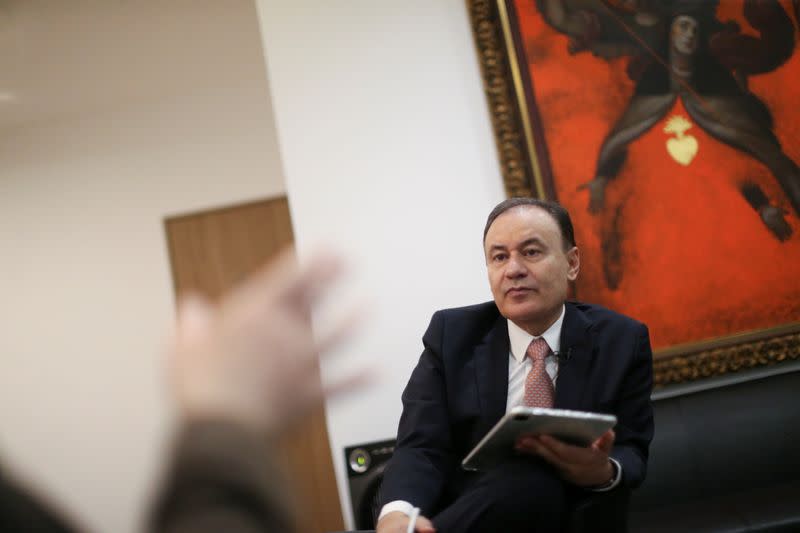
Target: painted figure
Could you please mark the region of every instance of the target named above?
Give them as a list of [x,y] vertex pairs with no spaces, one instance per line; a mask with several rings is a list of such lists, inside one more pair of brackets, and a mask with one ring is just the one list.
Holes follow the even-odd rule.
[[[580,188],[588,191],[589,212],[598,215],[606,211],[605,191],[608,183],[616,178],[625,162],[629,144],[650,130],[672,110],[679,98],[692,121],[679,116],[670,118],[664,131],[675,136],[667,141],[667,152],[679,164],[688,165],[697,153],[697,142],[688,130],[696,125],[716,139],[750,155],[765,165],[781,187],[795,213],[800,217],[800,168],[784,151],[775,133],[771,111],[748,87],[748,77],[773,71],[791,58],[795,45],[793,20],[777,0],[744,0],[743,15],[750,25],[760,33],[758,37],[744,34],[735,22],[722,23],[716,16],[718,1],[667,0],[537,0],[537,6],[548,24],[569,37],[568,49],[571,54],[587,51],[606,60],[629,55],[627,74],[635,84],[634,92],[626,108],[613,125],[600,146],[594,177]],[[740,191],[772,234],[781,241],[788,239],[792,231],[785,219],[786,213],[754,182],[739,183]],[[608,287],[614,289],[619,285],[622,273],[614,252],[619,240],[612,220],[604,223],[603,239],[607,254],[604,271]],[[799,5],[794,2],[795,16]]]

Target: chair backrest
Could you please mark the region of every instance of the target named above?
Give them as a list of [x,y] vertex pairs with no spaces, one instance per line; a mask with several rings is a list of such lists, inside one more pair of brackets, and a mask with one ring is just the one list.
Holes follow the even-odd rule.
[[633,493],[631,507],[634,512],[663,507],[664,503],[677,504],[702,500],[712,494],[720,495],[800,479],[800,417],[800,404],[797,400],[797,392],[800,388],[800,370],[782,374],[763,376],[706,388],[654,399],[656,431],[650,450],[647,478],[642,487]]
[[376,469],[376,473],[365,489],[360,502],[356,506],[354,519],[356,526],[361,529],[371,529],[375,527],[381,508],[380,490],[383,478],[383,473],[386,467],[386,463]]

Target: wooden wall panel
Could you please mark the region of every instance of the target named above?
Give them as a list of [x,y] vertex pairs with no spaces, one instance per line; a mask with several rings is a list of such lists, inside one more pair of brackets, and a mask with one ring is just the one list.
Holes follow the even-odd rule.
[[[169,218],[165,222],[175,293],[189,290],[198,290],[216,300],[228,289],[259,267],[267,260],[293,241],[290,217],[286,197]],[[285,439],[281,448],[282,458],[298,495],[300,514],[298,524],[300,530],[314,532],[332,531],[344,529],[333,467],[325,416],[324,406],[320,405],[305,422],[294,429]]]

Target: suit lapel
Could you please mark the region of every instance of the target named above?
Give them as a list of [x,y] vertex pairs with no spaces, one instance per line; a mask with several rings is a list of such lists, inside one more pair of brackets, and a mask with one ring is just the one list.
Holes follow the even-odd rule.
[[491,426],[505,413],[508,391],[509,340],[506,319],[500,315],[494,325],[484,339],[483,343],[476,347],[475,353],[476,376],[481,408],[482,412]]
[[561,354],[559,358],[559,366],[556,390],[555,407],[566,409],[582,409],[582,399],[585,389],[586,377],[591,366],[594,355],[590,329],[591,323],[585,316],[574,304],[567,302],[565,306],[565,315],[561,335]]

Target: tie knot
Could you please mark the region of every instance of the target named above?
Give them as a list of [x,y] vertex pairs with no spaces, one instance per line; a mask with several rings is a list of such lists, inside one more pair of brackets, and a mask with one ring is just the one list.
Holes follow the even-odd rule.
[[540,337],[532,341],[526,351],[526,355],[534,361],[543,360],[548,354],[550,350],[549,347],[544,339]]

